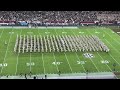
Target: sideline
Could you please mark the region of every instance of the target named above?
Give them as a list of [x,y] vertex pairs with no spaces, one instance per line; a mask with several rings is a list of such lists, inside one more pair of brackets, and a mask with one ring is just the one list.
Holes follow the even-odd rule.
[[[66,74],[60,74],[62,75],[54,74],[46,74],[47,76],[47,78],[45,78],[45,74],[35,75],[30,75],[32,76],[28,75],[26,76],[28,80],[29,79],[34,79],[35,76],[37,80],[38,79],[117,79],[114,73],[112,72],[99,72],[95,73],[87,73],[89,74],[83,73],[74,73],[68,74],[70,73]],[[25,76],[23,75],[21,76],[0,76],[0,79],[25,79]]]
[[52,29],[53,28],[60,29],[64,28],[69,29],[73,28],[74,29],[78,29],[78,27],[76,26],[72,27],[74,26],[63,26],[65,27],[59,26],[47,26],[49,27],[44,26],[36,27],[37,28],[33,27],[30,28],[26,26],[12,26],[14,27],[10,26],[0,26],[0,28],[14,28],[18,29],[22,28],[35,29],[39,28],[44,29],[50,29],[48,28]]

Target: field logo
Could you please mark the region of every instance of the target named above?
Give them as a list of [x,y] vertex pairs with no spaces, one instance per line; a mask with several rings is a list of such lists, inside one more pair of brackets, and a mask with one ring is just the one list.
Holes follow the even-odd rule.
[[93,54],[89,53],[85,53],[82,55],[86,58],[93,58],[95,56]]

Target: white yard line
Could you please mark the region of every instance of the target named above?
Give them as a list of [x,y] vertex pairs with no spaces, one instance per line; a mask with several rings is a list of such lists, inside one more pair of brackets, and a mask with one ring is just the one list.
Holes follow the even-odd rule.
[[106,34],[107,34],[115,41],[120,45],[120,42],[119,42],[110,36],[109,33],[108,33],[103,30]]
[[18,61],[19,53],[17,54],[17,58],[16,69],[15,76],[16,76],[18,64]]
[[[31,51],[30,54],[30,72],[32,72],[31,69]],[[31,33],[31,28],[30,31]]]
[[[41,52],[42,55],[42,61],[43,61],[43,69],[44,69],[44,75],[46,72],[45,72],[45,66],[44,66],[43,53]],[[40,35],[39,31],[38,31],[39,35]],[[39,29],[38,29],[39,30]]]
[[[117,60],[113,58],[113,57],[109,52],[109,54],[113,59],[114,60],[120,65],[119,61],[118,63]],[[108,40],[104,39],[114,48],[116,47],[114,47],[110,44]],[[119,50],[118,52],[116,48],[115,50],[119,53]]]
[[[56,63],[56,60],[54,52],[53,51],[53,56]],[[57,70],[59,73],[59,70],[57,64],[56,65]],[[47,32],[49,32],[48,29],[47,30],[46,28]]]
[[[90,57],[90,59],[91,61],[97,70],[99,72],[100,72],[96,65],[95,64],[92,60]],[[75,35],[73,31],[71,30],[74,35]]]
[[[75,52],[76,55],[79,61],[81,61],[79,58],[77,53]],[[81,65],[83,68],[85,72],[86,72],[86,71],[83,65],[81,63]],[[72,33],[75,35],[75,34],[72,30],[71,28]]]
[[[56,63],[56,58],[54,54],[54,53],[53,51],[53,56]],[[59,73],[59,70],[57,64],[56,65],[57,70]],[[47,32],[49,32],[48,29],[47,30],[46,28]]]
[[65,53],[64,54],[65,56],[70,68],[70,69],[73,74],[73,71],[69,62],[67,57]]
[[[114,46],[111,45],[107,39],[104,39],[114,48],[116,49],[113,50],[116,50],[119,54],[119,50],[118,52],[117,50]],[[108,54],[112,57],[114,61],[118,63],[120,65],[120,63],[117,62],[117,60],[113,58],[113,57],[109,52]],[[96,29],[95,30],[96,32]],[[105,32],[105,31],[104,30],[104,32]],[[109,34],[108,33],[108,35],[109,35]]]
[[[53,51],[53,56],[56,63],[56,59]],[[57,70],[59,73],[59,70],[57,64],[56,65]]]
[[[86,72],[86,71],[83,65],[81,63],[81,65],[83,68],[85,72]],[[79,61],[80,61],[80,60],[76,52],[75,53],[76,55]],[[73,31],[71,30],[74,35],[75,35]],[[65,33],[64,29],[63,30]]]
[[96,68],[99,73],[100,71],[92,60],[91,57],[90,59]]
[[[68,63],[69,66],[72,73],[73,73],[73,71],[70,64],[68,59],[64,51],[64,54]],[[57,35],[56,29],[54,29],[56,33]]]
[[[18,66],[18,62],[19,54],[18,52],[17,57],[16,69],[15,75],[16,75]],[[22,30],[21,28],[20,34],[21,36]]]
[[[102,56],[97,52],[97,54],[102,58],[100,59],[104,60]],[[113,70],[105,63],[110,70],[111,71]]]
[[30,54],[30,73],[31,71],[31,52]]
[[[77,53],[75,52],[76,55],[79,61],[81,61],[79,58]],[[83,65],[81,63],[81,65],[83,68],[86,74],[86,71]]]
[[42,60],[43,62],[44,74],[46,74],[45,69],[43,57],[43,52],[42,54]]
[[[6,59],[8,48],[10,41],[12,34],[11,34],[9,39],[6,51],[3,62],[4,63]],[[2,73],[3,67],[2,65],[1,73]],[[12,28],[11,33],[13,30]]]
[[[117,41],[111,37],[108,33],[104,31],[106,33],[115,41],[120,45],[120,42]],[[118,53],[120,52],[113,46]],[[109,41],[105,39],[107,42]],[[111,43],[110,45],[112,46]]]
[[[90,59],[92,63],[93,63],[96,68],[99,73],[100,71],[97,67],[95,63],[93,61],[91,57]],[[92,35],[87,29],[85,30]]]
[[[98,51],[97,53],[102,60],[105,60],[103,58],[99,53]],[[110,67],[105,63],[110,70],[112,71]],[[96,30],[95,28],[95,32],[98,32]],[[89,33],[92,35],[90,32]]]

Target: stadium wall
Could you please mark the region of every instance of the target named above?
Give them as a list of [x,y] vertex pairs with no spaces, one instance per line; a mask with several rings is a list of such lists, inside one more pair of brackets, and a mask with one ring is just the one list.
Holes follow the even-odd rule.
[[[61,28],[59,29],[64,28],[69,28],[67,29],[71,28],[75,28],[73,29],[77,28],[76,29],[79,27],[75,26],[66,26],[62,27],[58,26],[51,26],[47,27],[43,26],[38,26],[40,27],[30,27],[33,28],[43,28],[41,29],[48,28],[59,28],[57,29]],[[18,28],[16,29],[23,28],[30,28],[27,26],[0,26],[0,28]]]

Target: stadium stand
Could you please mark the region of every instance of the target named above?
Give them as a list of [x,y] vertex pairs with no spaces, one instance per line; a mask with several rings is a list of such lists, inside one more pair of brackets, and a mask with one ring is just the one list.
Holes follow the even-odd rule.
[[32,24],[34,26],[42,26],[47,25],[45,26],[54,25],[52,26],[61,25],[80,25],[82,23],[95,24],[96,22],[100,22],[102,24],[115,24],[115,22],[119,22],[120,20],[120,12],[118,11],[0,11],[0,25],[16,25],[25,26],[29,24]]

